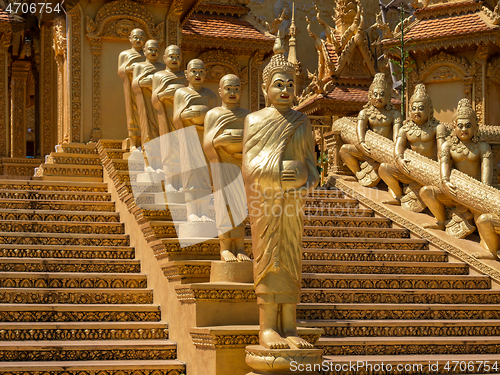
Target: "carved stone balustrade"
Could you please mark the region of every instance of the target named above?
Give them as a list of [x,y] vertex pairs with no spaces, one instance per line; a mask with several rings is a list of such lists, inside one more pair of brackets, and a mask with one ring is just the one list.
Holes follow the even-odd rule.
[[[456,169],[452,169],[450,180],[457,188],[457,196],[453,199],[471,210],[482,213],[491,213],[500,214],[500,191],[477,180],[470,177]],[[429,159],[411,150],[407,149],[404,154],[405,159],[409,160],[408,167],[410,173],[408,176],[420,184],[441,187],[440,175],[438,162]],[[375,133],[367,130],[365,141],[371,150],[371,158],[381,163],[385,162],[395,166],[394,157],[394,142]],[[349,118],[342,118],[333,123],[333,128],[334,132],[340,132],[340,137],[343,142],[358,145],[356,130],[356,122]],[[486,141],[490,137],[498,138],[496,129],[490,129],[490,127],[482,126],[480,131]]]

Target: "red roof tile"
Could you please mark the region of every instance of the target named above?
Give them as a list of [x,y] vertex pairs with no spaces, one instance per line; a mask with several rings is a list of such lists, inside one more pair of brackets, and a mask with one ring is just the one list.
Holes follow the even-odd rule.
[[250,24],[246,21],[236,17],[224,15],[211,15],[199,13],[194,13],[185,23],[183,27],[183,35],[189,35],[216,38],[231,39],[258,40],[268,42],[272,42],[272,39],[264,35]]
[[[492,31],[500,29],[500,27],[488,25],[482,18],[479,13],[473,13],[471,14],[462,14],[436,18],[422,19],[417,22],[406,31],[405,37],[414,41],[430,40],[434,39],[464,36]],[[394,44],[398,39],[391,39],[383,42],[383,44]]]

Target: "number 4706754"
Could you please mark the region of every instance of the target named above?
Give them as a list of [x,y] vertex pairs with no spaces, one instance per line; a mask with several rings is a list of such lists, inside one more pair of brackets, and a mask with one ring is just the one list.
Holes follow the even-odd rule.
[[51,3],[40,2],[38,3],[19,3],[15,2],[13,3],[9,3],[5,10],[10,13],[20,14],[19,13],[25,14],[48,13],[56,12],[59,13],[62,11],[60,4],[58,2],[55,6]]

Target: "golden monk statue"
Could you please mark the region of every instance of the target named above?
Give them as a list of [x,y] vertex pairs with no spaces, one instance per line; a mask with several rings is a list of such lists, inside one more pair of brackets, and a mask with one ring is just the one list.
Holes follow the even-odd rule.
[[445,140],[446,134],[446,127],[434,118],[434,111],[431,99],[427,93],[425,85],[419,83],[416,87],[413,95],[410,100],[410,119],[405,121],[397,136],[394,152],[397,168],[386,163],[382,163],[379,168],[379,174],[382,180],[386,183],[393,198],[382,203],[400,205],[404,194],[399,182],[400,181],[405,184],[412,184],[413,180],[407,175],[410,175],[407,164],[409,162],[404,158],[403,154],[408,143],[412,150],[432,160],[437,160],[438,151]]
[[228,74],[221,78],[219,85],[219,94],[222,100],[222,106],[210,110],[205,117],[204,144],[204,150],[210,162],[214,188],[214,200],[216,215],[216,220],[221,247],[220,253],[223,262],[252,261],[244,252],[245,221],[247,214],[246,197],[244,193],[243,181],[240,176],[241,172],[244,121],[249,111],[239,107],[239,101],[241,97],[241,85],[240,80],[236,75]]
[[[368,97],[369,101],[358,115],[358,124],[357,131],[359,146],[352,144],[344,144],[339,151],[340,156],[347,166],[356,176],[360,184],[364,186],[371,187],[375,186],[380,180],[377,172],[378,164],[369,157],[370,153],[370,148],[365,142],[365,136],[368,128],[378,134],[395,141],[401,126],[402,119],[401,115],[390,102],[391,98],[391,90],[385,79],[384,73],[377,73],[369,89]],[[360,168],[360,161],[363,162]]]
[[143,48],[145,43],[146,35],[142,29],[134,29],[130,34],[129,39],[132,45],[132,48],[121,52],[119,56],[118,67],[118,74],[123,81],[124,92],[127,122],[128,136],[129,137],[132,151],[136,148],[140,146],[140,131],[136,100],[135,94],[131,91],[131,84],[133,77],[133,70],[134,64],[145,60]]
[[421,198],[436,218],[437,222],[435,225],[427,225],[428,228],[445,230],[451,224],[457,224],[460,229],[456,229],[449,234],[462,238],[473,232],[475,228],[467,223],[460,214],[463,210],[453,213],[455,217],[446,225],[447,218],[446,207],[453,207],[459,205],[454,199],[456,195],[456,187],[449,181],[452,167],[490,186],[493,174],[493,157],[491,148],[487,143],[479,141],[477,136],[478,122],[476,115],[468,99],[462,99],[459,103],[454,116],[454,132],[443,144],[440,153],[440,163],[442,187],[426,186],[421,189],[420,194]]
[[153,75],[152,84],[152,103],[157,112],[160,136],[170,134],[166,137],[160,137],[161,160],[165,177],[165,186],[167,192],[175,192],[179,190],[181,186],[180,175],[180,158],[179,143],[173,122],[173,101],[174,95],[177,89],[185,87],[187,83],[184,72],[181,68],[181,51],[179,47],[175,45],[171,45],[166,49],[164,54],[165,70],[158,71]]
[[176,129],[183,129],[179,136],[181,162],[182,182],[187,206],[188,222],[207,222],[212,221],[208,216],[209,197],[212,192],[212,186],[205,155],[202,148],[204,132],[204,122],[207,112],[216,105],[216,96],[212,91],[203,86],[206,74],[204,62],[198,59],[193,59],[189,63],[185,72],[189,87],[179,88],[174,94],[174,104],[173,123]]
[[244,179],[251,225],[253,254],[254,258],[254,282],[260,314],[260,326],[259,341],[261,345],[269,349],[304,348],[312,348],[312,345],[298,336],[296,328],[296,306],[300,299],[303,221],[302,207],[306,196],[318,184],[319,178],[315,163],[314,142],[311,124],[307,116],[292,109],[294,97],[294,65],[289,62],[275,44],[275,54],[264,70],[262,87],[267,107],[251,114],[246,117],[244,130],[242,170]]
[[157,113],[152,104],[152,82],[153,74],[160,70],[164,69],[165,65],[157,61],[158,57],[158,52],[159,46],[156,40],[151,39],[147,41],[144,47],[144,53],[146,57],[146,62],[134,64],[133,74],[132,89],[135,93],[137,106],[139,117],[139,122],[141,133],[141,146],[149,141],[154,139],[159,136]]

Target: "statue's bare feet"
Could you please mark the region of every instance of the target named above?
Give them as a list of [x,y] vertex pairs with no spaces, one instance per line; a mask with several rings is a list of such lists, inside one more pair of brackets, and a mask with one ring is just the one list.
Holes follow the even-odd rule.
[[156,171],[150,166],[149,166],[145,168],[145,172],[151,173],[155,173]]
[[496,255],[486,251],[482,252],[475,252],[471,254],[474,258],[479,259],[494,260],[498,260],[498,258]]
[[176,193],[179,191],[172,186],[174,185],[169,184],[165,187],[165,191],[168,193]]
[[252,261],[245,253],[241,252],[237,254],[237,259],[239,262],[243,262]]
[[186,221],[191,222],[203,222],[204,220],[195,214],[192,214],[188,216],[188,220]]
[[269,349],[288,349],[290,346],[286,339],[285,339],[274,330],[272,329],[266,329],[260,331],[259,338],[259,343],[263,346]]
[[202,215],[201,219],[203,219],[200,221],[207,222],[214,222],[214,220],[205,215]]
[[299,337],[295,331],[295,334],[289,335],[286,336],[286,340],[288,340],[292,346],[296,347],[298,349],[312,349],[313,345],[307,341]]
[[401,204],[400,200],[396,199],[389,199],[387,200],[383,200],[382,202],[383,204],[396,205],[401,205]]
[[424,224],[424,226],[423,227],[427,229],[432,229],[445,230],[445,226],[444,223],[438,222],[435,224]]
[[238,260],[233,253],[232,253],[228,250],[223,250],[225,251],[221,251],[221,260],[225,261],[226,262],[237,262]]

